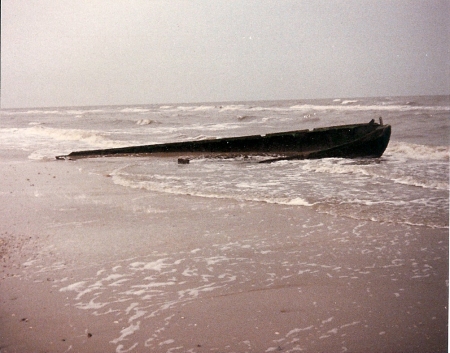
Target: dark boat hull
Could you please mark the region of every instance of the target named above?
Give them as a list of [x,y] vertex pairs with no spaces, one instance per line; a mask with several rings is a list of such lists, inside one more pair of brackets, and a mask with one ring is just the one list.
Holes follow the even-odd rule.
[[283,159],[311,159],[336,157],[340,158],[379,157],[383,154],[389,142],[391,131],[390,125],[377,124],[373,120],[367,124],[357,124],[315,129],[311,131],[307,130],[292,131],[272,134],[191,141],[107,149],[80,151],[73,152],[66,156],[57,156],[56,159],[71,159],[127,155],[144,155],[148,154],[194,156],[199,154],[209,157],[247,155],[264,155],[277,156],[266,161],[273,161]]

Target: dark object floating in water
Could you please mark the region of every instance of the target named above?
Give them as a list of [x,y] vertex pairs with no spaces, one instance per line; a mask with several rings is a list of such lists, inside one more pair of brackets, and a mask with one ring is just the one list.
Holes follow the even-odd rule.
[[178,158],[178,164],[188,164],[190,163],[190,159],[188,158]]
[[272,162],[280,160],[302,159],[337,158],[378,158],[383,154],[389,142],[391,131],[391,125],[383,125],[381,117],[379,125],[373,120],[366,124],[359,124],[336,126],[323,128],[275,133],[264,135],[258,135],[168,143],[160,144],[72,152],[68,155],[55,157],[59,159],[74,159],[113,156],[135,155],[140,156],[150,154],[158,156],[178,156],[182,162],[199,155],[206,157],[264,156],[271,157],[260,162]]

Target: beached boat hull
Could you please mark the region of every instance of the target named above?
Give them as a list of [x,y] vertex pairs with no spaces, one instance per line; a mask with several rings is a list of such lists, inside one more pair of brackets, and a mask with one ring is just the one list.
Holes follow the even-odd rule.
[[375,123],[372,119],[371,123],[338,126],[308,130],[303,130],[259,135],[190,141],[107,149],[80,151],[73,152],[65,156],[57,156],[56,159],[74,159],[113,156],[154,154],[159,155],[176,155],[182,157],[194,157],[200,155],[207,157],[229,157],[241,155],[251,156],[253,155],[272,156],[264,162],[270,162],[283,159],[307,159],[330,158],[336,157],[341,158],[378,158],[383,154],[389,142],[391,131],[391,126]]

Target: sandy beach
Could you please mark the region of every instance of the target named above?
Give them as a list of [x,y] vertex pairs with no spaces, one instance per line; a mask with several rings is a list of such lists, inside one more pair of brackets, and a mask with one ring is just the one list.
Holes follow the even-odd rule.
[[0,185],[0,246],[1,260],[0,299],[0,353],[57,352],[335,352],[446,352],[448,323],[448,230],[358,220],[321,214],[305,207],[253,202],[245,202],[152,192],[112,185],[111,175],[88,172],[96,165],[107,161],[30,161],[23,153],[1,155],[0,166],[3,179]]

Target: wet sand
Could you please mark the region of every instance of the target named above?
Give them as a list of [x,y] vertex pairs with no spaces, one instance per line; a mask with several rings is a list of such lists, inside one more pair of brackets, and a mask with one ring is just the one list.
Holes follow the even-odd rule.
[[448,292],[448,230],[355,220],[316,213],[311,208],[172,195],[115,186],[108,174],[92,174],[90,166],[103,161],[31,161],[19,153],[2,157],[0,163],[3,179],[0,185],[0,251],[1,257],[0,301],[0,352],[296,352],[447,352]]

